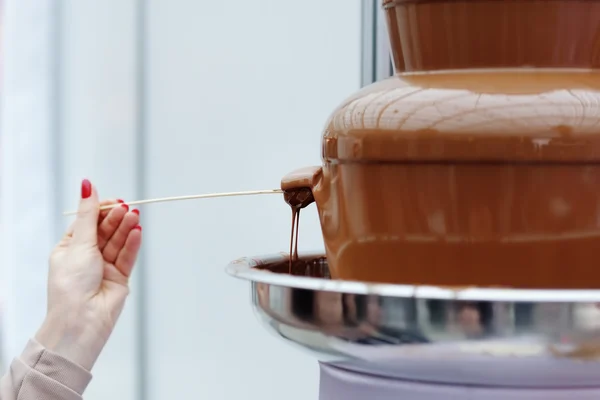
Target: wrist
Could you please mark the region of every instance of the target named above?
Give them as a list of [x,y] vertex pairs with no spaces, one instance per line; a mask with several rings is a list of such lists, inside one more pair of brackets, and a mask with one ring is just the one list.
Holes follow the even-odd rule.
[[97,327],[95,323],[86,321],[79,319],[70,321],[63,316],[48,315],[35,336],[36,341],[48,350],[63,357],[89,371],[91,371],[95,363],[106,343],[108,339],[109,333],[103,331]]

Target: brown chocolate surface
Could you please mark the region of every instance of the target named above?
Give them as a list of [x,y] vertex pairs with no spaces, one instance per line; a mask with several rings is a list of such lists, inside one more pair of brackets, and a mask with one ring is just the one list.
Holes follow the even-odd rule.
[[432,72],[427,74],[398,75],[362,89],[332,115],[325,130],[323,142],[323,157],[326,162],[367,162],[508,163],[559,162],[563,163],[600,162],[600,71],[528,69],[516,69]]
[[431,71],[464,69],[533,67],[538,68],[596,68],[600,66],[600,49],[598,33],[598,26],[600,15],[600,2],[593,0],[398,0],[384,2],[385,11],[394,65],[397,72]]
[[281,188],[289,194],[311,188],[318,210],[332,278],[390,283],[529,288],[600,288],[600,272],[596,260],[600,245],[600,71],[595,69],[600,66],[600,0],[552,0],[454,1],[385,1],[396,76],[359,90],[332,113],[323,135],[323,166],[296,171],[283,179]]
[[282,273],[300,276],[324,278],[328,278],[328,276],[324,276],[325,269],[323,268],[323,264],[326,260],[325,257],[313,258],[308,258],[298,257],[294,260],[292,260],[290,268],[290,261],[286,260],[277,263],[258,266],[257,269],[267,269],[272,272],[277,273]]

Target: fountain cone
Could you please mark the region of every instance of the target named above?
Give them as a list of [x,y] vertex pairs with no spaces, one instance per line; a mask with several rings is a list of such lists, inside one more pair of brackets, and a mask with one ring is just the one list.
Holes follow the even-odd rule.
[[344,101],[330,116],[323,133],[321,166],[305,168],[283,177],[281,186],[298,222],[298,211],[315,201],[319,215],[326,254],[306,256],[289,264],[288,255],[238,260],[227,268],[232,275],[251,281],[254,307],[268,328],[287,340],[315,352],[321,362],[321,400],[392,399],[600,399],[600,297],[600,269],[597,264],[600,235],[600,0],[383,0],[396,75],[366,87]]

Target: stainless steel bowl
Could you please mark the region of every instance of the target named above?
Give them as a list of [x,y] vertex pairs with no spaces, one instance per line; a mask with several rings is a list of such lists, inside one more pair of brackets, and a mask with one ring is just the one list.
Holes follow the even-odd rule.
[[422,286],[377,284],[330,280],[327,261],[322,254],[303,254],[303,259],[319,259],[292,275],[273,266],[289,258],[284,253],[262,257],[242,258],[231,263],[227,268],[229,275],[250,281],[253,307],[266,328],[280,337],[314,353],[318,359],[348,369],[387,377],[444,383],[518,387],[600,387],[600,307],[600,290],[524,290],[469,288],[457,289]]

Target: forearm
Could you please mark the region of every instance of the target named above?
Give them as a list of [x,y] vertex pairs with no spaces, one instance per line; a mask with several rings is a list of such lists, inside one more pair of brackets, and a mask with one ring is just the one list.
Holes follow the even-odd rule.
[[48,315],[35,337],[36,341],[40,343],[43,347],[63,357],[80,366],[87,371],[91,371],[96,361],[105,345],[108,338],[109,334],[98,329],[95,322],[89,322],[85,321],[85,317],[80,317],[76,319],[68,319],[61,315]]

